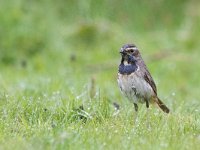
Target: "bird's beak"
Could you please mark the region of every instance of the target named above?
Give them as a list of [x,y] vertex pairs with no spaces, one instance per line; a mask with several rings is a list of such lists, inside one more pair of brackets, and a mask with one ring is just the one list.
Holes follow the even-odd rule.
[[120,51],[120,53],[124,55],[125,54],[127,54],[123,51],[125,50],[121,48]]

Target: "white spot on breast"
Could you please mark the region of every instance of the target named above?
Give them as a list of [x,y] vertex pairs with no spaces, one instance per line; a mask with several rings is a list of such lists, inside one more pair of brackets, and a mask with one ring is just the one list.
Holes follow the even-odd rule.
[[125,66],[130,65],[127,61],[125,61],[123,62]]

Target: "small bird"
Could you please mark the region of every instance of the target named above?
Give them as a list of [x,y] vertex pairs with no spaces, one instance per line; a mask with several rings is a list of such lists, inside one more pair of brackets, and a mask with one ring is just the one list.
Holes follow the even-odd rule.
[[156,103],[165,113],[169,113],[170,109],[169,111],[168,107],[158,98],[157,93],[157,89],[152,77],[151,76],[143,60],[137,47],[133,44],[126,44],[120,49],[121,57],[121,62],[118,69],[118,84],[122,93],[127,97],[129,101],[133,102],[136,113],[138,110],[138,103],[146,103],[146,107],[149,108],[149,103]]

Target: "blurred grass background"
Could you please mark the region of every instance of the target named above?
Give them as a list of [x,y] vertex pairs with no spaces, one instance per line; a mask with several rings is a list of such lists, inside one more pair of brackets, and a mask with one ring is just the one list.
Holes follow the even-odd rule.
[[[107,0],[87,0],[83,1],[77,0],[59,1],[45,0],[34,1],[30,0],[9,0],[0,2],[0,120],[0,149],[25,149],[29,148],[36,149],[123,149],[146,149],[150,147],[154,149],[198,149],[200,141],[199,89],[200,85],[200,58],[200,42],[200,2],[196,0],[159,0],[147,1],[127,0],[123,1]],[[119,49],[124,43],[134,43],[138,46],[147,65],[158,87],[159,96],[171,108],[172,115],[167,117],[154,108],[151,110],[152,128],[151,132],[147,129],[145,123],[135,127],[132,120],[133,108],[127,100],[121,96],[116,81],[118,65],[120,60]],[[112,104],[114,101],[120,105],[120,115],[114,118],[115,110]],[[144,118],[145,108],[141,105],[139,117]],[[146,122],[142,118],[140,122]]]

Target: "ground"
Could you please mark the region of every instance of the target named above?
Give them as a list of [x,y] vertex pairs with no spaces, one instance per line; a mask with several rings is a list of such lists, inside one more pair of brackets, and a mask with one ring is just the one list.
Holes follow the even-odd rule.
[[[200,114],[199,89],[200,83],[199,34],[200,18],[198,10],[198,2],[194,1],[142,2],[133,5],[132,1],[123,2],[99,1],[99,6],[92,1],[82,2],[75,1],[70,3],[61,0],[56,3],[42,0],[40,2],[18,0],[10,2],[1,2],[0,20],[1,24],[0,31],[0,61],[0,149],[103,149],[164,149],[169,150],[186,149],[195,150],[200,149]],[[137,45],[157,85],[159,98],[170,108],[171,112],[167,115],[151,104],[148,113],[144,105],[139,105],[138,121],[134,123],[134,106],[121,94],[117,84],[117,73],[120,60],[119,48],[126,43],[133,43]],[[118,111],[113,103],[119,105]],[[109,7],[112,2],[113,7]]]

